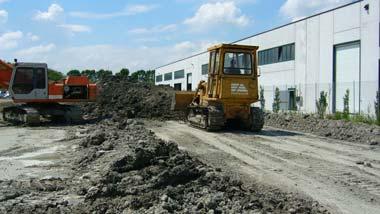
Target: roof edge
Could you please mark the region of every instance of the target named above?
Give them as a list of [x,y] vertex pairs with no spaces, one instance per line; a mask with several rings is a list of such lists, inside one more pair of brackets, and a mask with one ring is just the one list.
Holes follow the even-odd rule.
[[[276,27],[270,29],[259,33],[248,36],[230,43],[228,44],[234,44],[253,37],[260,35],[279,29],[296,23],[301,22],[314,17],[327,13],[331,12],[335,10],[350,6],[351,5],[359,3],[363,1],[364,0],[358,0],[351,2],[322,12],[314,14],[304,18]],[[153,70],[155,70],[172,64],[201,55],[208,52],[209,51],[203,51],[203,52],[196,54],[191,55],[187,57],[171,62],[158,67]]]

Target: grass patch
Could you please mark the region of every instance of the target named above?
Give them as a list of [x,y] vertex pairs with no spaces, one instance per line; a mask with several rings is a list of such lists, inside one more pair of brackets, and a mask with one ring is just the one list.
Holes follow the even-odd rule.
[[336,112],[335,114],[331,114],[327,115],[327,119],[334,120],[341,120],[350,121],[356,123],[363,123],[373,125],[380,125],[380,122],[375,119],[375,118],[365,114],[355,114],[347,116],[342,112]]

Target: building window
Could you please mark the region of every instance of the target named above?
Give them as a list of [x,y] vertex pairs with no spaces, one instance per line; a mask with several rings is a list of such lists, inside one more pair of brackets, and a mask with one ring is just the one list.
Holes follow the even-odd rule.
[[156,82],[162,82],[162,75],[157,75],[156,78]]
[[174,79],[179,79],[184,78],[184,70],[178,70],[180,71],[175,71],[174,74]]
[[208,65],[210,64],[203,64],[201,70],[202,71],[202,75],[204,75],[208,74]]
[[260,51],[259,50],[258,55],[259,65],[264,65],[282,62],[294,60],[295,58],[295,44],[293,43],[294,44],[289,44],[269,49]]
[[165,73],[164,75],[164,79],[165,81],[172,80],[172,72],[168,73]]
[[181,83],[178,83],[174,84],[174,90],[179,91],[183,90],[182,89],[182,84]]

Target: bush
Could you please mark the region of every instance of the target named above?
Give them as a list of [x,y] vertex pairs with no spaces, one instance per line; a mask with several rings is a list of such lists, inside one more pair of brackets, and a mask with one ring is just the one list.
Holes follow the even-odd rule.
[[342,120],[343,118],[343,113],[338,111],[333,114],[330,114],[326,116],[327,119],[334,120]]
[[275,95],[273,105],[273,112],[278,113],[280,109],[280,92],[278,87],[276,87],[275,91]]
[[349,96],[350,94],[349,89],[347,89],[345,94],[343,98],[344,105],[343,114],[343,118],[347,120],[349,120],[349,116],[350,112],[349,107]]
[[328,105],[327,100],[327,92],[321,91],[320,93],[320,97],[316,102],[317,111],[319,118],[324,119],[326,111]]
[[265,108],[265,102],[264,91],[264,87],[262,86],[260,86],[260,99],[259,97],[260,101],[260,105],[262,110],[266,109]]
[[374,124],[375,122],[375,120],[369,115],[360,114],[356,114],[354,115],[349,119],[353,122],[359,123]]

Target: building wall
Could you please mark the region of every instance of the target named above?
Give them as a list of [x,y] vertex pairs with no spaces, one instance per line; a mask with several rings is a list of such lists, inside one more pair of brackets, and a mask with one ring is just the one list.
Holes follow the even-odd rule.
[[[373,105],[379,85],[379,65],[380,51],[379,44],[380,2],[376,0],[365,0],[315,16],[310,17],[282,27],[235,42],[238,44],[257,45],[263,50],[288,44],[295,43],[295,60],[259,66],[261,75],[259,84],[264,87],[264,93],[266,101],[266,108],[271,109],[275,88],[279,87],[281,91],[296,87],[298,96],[303,97],[297,108],[302,111],[316,112],[315,102],[322,90],[328,93],[329,104],[333,102],[334,49],[337,45],[356,41],[360,41],[360,69],[358,76],[349,74],[343,78],[348,82],[339,84],[341,89],[350,89],[351,94],[350,99],[358,102],[360,98],[360,110],[366,112]],[[171,64],[156,69],[156,75],[183,69],[188,73],[192,73],[192,89],[195,90],[198,82],[207,79],[207,75],[201,75],[201,65],[208,63],[208,52]],[[155,84],[168,84],[172,86],[176,83],[182,83],[182,90],[186,89],[186,73],[184,79],[160,82]],[[358,104],[353,105],[354,111],[359,112]],[[368,12],[363,8],[367,3],[370,7]],[[329,105],[329,112],[333,110],[333,105]],[[336,97],[337,101],[343,97]]]

